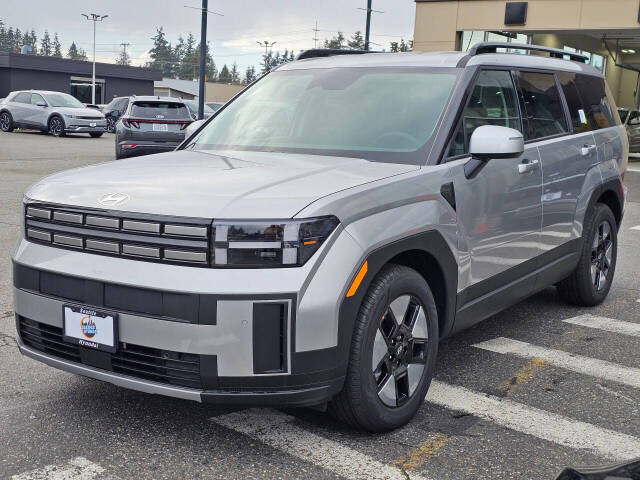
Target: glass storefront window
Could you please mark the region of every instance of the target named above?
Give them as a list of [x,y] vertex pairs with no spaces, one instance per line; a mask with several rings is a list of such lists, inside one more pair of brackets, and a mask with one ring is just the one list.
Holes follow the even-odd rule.
[[[70,86],[70,94],[76,98],[82,103],[89,104],[92,102],[92,85],[91,80],[72,80]],[[103,98],[104,82],[96,82],[95,100],[96,104],[100,104],[104,103]]]
[[[465,52],[479,42],[502,42],[526,44],[531,44],[531,37],[526,34],[507,32],[479,31],[462,31],[461,40],[461,51]],[[527,54],[527,51],[516,49],[509,49],[507,50],[511,53]],[[497,49],[500,52],[506,52],[507,49]]]
[[601,72],[605,74],[606,66],[606,61],[607,57],[591,52],[586,51],[578,49],[568,46],[564,46],[563,50],[574,53],[581,53],[587,57],[587,63],[588,63]]

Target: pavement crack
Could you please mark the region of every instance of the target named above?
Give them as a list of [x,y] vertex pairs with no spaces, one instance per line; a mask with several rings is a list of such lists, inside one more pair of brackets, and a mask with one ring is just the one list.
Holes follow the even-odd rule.
[[0,347],[5,346],[11,346],[17,344],[15,337],[12,336],[8,334],[0,333]]
[[10,317],[15,313],[11,310],[7,310],[9,311],[4,312],[0,318],[6,318]]

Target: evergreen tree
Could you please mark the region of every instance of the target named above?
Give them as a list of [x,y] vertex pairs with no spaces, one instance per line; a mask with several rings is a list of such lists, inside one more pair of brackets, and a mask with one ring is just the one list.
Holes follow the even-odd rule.
[[273,63],[273,55],[271,51],[270,51],[265,54],[263,54],[262,69],[262,74],[264,74],[270,71],[274,64]]
[[181,48],[181,54],[179,60],[180,63],[178,69],[178,78],[191,80],[197,77],[194,73],[196,70],[196,66],[190,63],[194,61],[199,62],[199,59],[195,59],[194,55],[195,49],[195,39],[191,31],[188,35],[186,40]]
[[[191,54],[186,54],[183,56],[180,68],[182,78],[191,79],[195,79],[199,78],[200,67],[200,45],[198,44],[197,48],[193,49]],[[210,52],[210,45],[207,43],[205,70],[205,74],[206,80],[211,82],[216,81],[218,72]],[[189,48],[189,36],[185,46],[185,53]]]
[[356,31],[348,42],[348,44],[349,48],[359,50],[364,50],[364,39],[362,35],[361,31]]
[[249,84],[256,80],[257,76],[256,75],[256,71],[254,66],[251,66],[246,69],[244,80],[244,82],[242,83]]
[[15,52],[15,37],[13,29],[13,27],[9,27],[6,34],[6,51],[11,52]]
[[151,61],[147,63],[147,66],[161,70],[164,77],[174,78],[175,72],[175,59],[171,45],[167,40],[162,26],[161,28],[156,28],[156,35],[152,38],[154,46],[149,52],[151,59]]
[[79,49],[73,41],[68,50],[67,57],[71,59],[78,60],[82,60],[86,61],[88,59],[86,53],[83,49]]
[[218,77],[218,82],[223,83],[231,83],[232,79],[231,73],[230,72],[226,64],[225,64],[220,71]]
[[40,54],[44,56],[51,56],[53,52],[53,49],[51,39],[48,30],[45,30],[44,36],[43,37],[41,41],[40,50]]
[[390,42],[390,51],[395,53],[400,52],[405,52],[412,51],[413,49],[413,40],[409,40],[409,42],[405,42],[405,41],[402,37],[400,42]]
[[346,40],[343,33],[339,31],[337,35],[330,40],[324,40],[324,48],[333,49],[344,49]]
[[22,45],[23,45],[23,37],[22,33],[19,28],[16,28],[14,35],[14,43],[13,52],[16,53],[20,53]]
[[234,61],[230,72],[231,78],[231,83],[236,84],[240,84],[241,82],[240,75],[240,71],[239,73],[237,62]]
[[58,36],[57,31],[54,35],[53,46],[53,56],[58,58],[62,58],[62,54],[61,45]]
[[26,32],[23,38],[24,44],[29,45],[32,47],[32,54],[37,54],[37,39],[36,35],[35,30],[32,29],[30,33],[28,35]]
[[123,49],[116,60],[116,64],[121,65],[128,66],[131,64],[131,60],[130,56],[126,51],[126,49]]

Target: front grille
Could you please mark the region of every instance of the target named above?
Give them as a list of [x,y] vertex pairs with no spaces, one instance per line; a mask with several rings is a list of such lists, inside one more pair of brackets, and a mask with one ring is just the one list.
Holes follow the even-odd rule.
[[25,208],[25,235],[28,240],[67,249],[82,250],[95,254],[118,256],[142,260],[176,264],[186,264],[194,266],[209,266],[210,220],[152,216],[144,215],[72,208],[38,204],[28,204]]
[[78,119],[87,120],[92,120],[97,121],[104,120],[104,118],[103,117],[85,116],[77,116],[74,118]]
[[[98,355],[103,355],[110,371],[142,379],[179,386],[202,389],[202,383],[200,375],[200,355],[169,351],[120,342],[116,353],[99,352]],[[46,354],[77,363],[83,363],[82,347],[63,340],[63,333],[61,328],[37,322],[21,316],[18,319],[18,327],[21,340],[27,346]]]

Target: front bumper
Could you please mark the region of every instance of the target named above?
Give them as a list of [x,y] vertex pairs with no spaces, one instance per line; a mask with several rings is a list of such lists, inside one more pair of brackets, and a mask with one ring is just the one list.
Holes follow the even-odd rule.
[[65,132],[72,133],[104,133],[108,131],[106,125],[102,126],[91,127],[89,126],[84,126],[70,125],[65,128]]
[[[312,405],[327,401],[341,389],[346,372],[347,356],[338,354],[338,333],[339,301],[355,266],[348,267],[345,258],[360,259],[361,249],[346,232],[340,232],[332,247],[343,254],[327,255],[321,250],[316,255],[324,260],[315,265],[311,260],[304,267],[287,269],[231,270],[169,265],[61,249],[21,240],[14,254],[14,301],[20,349],[23,354],[55,367],[140,391],[211,403],[261,405]],[[96,309],[116,313],[119,320],[119,345],[117,353],[90,359],[82,347],[59,345],[63,323],[62,313],[64,304],[92,306]],[[191,373],[174,373],[175,361],[186,361],[196,365]],[[261,306],[282,305],[282,321],[274,320]],[[336,275],[345,282],[336,282]]]

